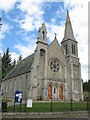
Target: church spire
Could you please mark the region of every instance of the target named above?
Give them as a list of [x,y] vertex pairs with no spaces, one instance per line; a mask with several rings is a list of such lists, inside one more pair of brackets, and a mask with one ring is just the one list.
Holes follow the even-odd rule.
[[67,9],[67,12],[66,23],[70,23],[71,25],[71,23],[69,15],[69,11]]
[[64,37],[62,42],[68,39],[74,40],[75,42],[75,40],[74,36],[71,22],[68,10],[67,11],[66,22],[65,26],[65,30]]

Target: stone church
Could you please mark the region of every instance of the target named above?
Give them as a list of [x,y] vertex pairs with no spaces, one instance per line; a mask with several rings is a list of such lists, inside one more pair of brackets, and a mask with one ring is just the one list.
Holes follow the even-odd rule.
[[12,99],[14,98],[15,92],[17,90],[19,90],[23,92],[23,100],[26,99],[30,98],[34,100],[35,101],[39,100],[43,100],[47,101],[52,99],[58,101],[71,101],[69,100],[79,101],[83,100],[83,92],[81,74],[81,65],[79,61],[78,52],[78,43],[75,38],[73,32],[72,26],[69,15],[69,12],[67,12],[65,27],[65,31],[64,36],[60,45],[58,41],[56,35],[55,36],[54,40],[49,45],[47,42],[47,31],[46,27],[44,23],[42,25],[39,29],[38,32],[37,45],[35,50],[33,54],[20,61],[10,72],[5,78],[2,83],[3,94],[3,98],[4,97]]

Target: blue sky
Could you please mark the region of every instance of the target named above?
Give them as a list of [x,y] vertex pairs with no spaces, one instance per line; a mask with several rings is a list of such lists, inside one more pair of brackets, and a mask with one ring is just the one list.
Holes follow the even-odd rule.
[[33,0],[0,0],[0,10],[0,15],[2,15],[2,32],[0,36],[1,41],[2,43],[2,47],[0,48],[0,52],[3,53],[9,46],[12,58],[17,60],[19,55],[22,55],[23,57],[24,58],[33,53],[36,46],[36,43],[38,35],[38,30],[44,21],[48,32],[47,37],[48,35],[48,42],[50,43],[54,38],[54,33],[57,33],[57,38],[59,42],[59,44],[62,40],[64,35],[64,30],[65,26],[66,14],[68,8],[69,12],[75,37],[78,42],[79,54],[80,61],[82,66],[82,78],[85,80],[89,79],[88,78],[88,73],[87,69],[88,65],[88,53],[87,48],[88,42],[87,33],[88,26],[87,22],[88,16],[88,0],[63,0],[61,3],[60,0],[56,0],[59,2],[51,2],[48,0],[48,2],[43,2],[44,1],[42,0],[38,0],[42,2],[33,2]]
[[[3,11],[2,18],[3,18],[2,20],[2,24],[4,24],[4,23],[9,25],[9,30],[5,35],[5,37],[2,42],[3,42],[2,47],[2,49],[4,52],[7,47],[11,48],[10,49],[10,51],[14,51],[18,53],[19,55],[20,53],[16,47],[15,49],[15,45],[22,44],[22,45],[26,45],[31,42],[33,42],[29,39],[34,39],[34,45],[37,40],[38,33],[38,29],[41,25],[43,22],[48,23],[46,24],[52,23],[52,18],[54,18],[54,16],[58,16],[56,17],[55,22],[58,24],[56,25],[60,25],[60,21],[65,21],[66,15],[61,15],[57,15],[58,9],[58,8],[63,9],[64,5],[63,2],[60,2],[58,5],[58,2],[48,3],[42,3],[42,4],[40,3],[42,11],[43,14],[39,17],[42,17],[42,20],[40,24],[36,27],[34,27],[34,25],[33,26],[28,23],[29,24],[29,28],[26,26],[25,28],[24,24],[28,25],[27,24],[26,22],[30,22],[31,17],[33,17],[33,23],[31,20],[32,24],[33,24],[37,24],[35,20],[36,18],[36,21],[38,16],[37,15],[35,19],[34,16],[35,13],[31,13],[30,12],[31,16],[28,15],[26,16],[27,13],[21,11],[18,7],[20,4],[21,3],[17,2],[12,10],[7,13],[8,12]],[[63,14],[66,14],[66,11],[62,11],[65,13]],[[20,24],[21,21],[21,26]],[[26,17],[28,18],[25,18]]]

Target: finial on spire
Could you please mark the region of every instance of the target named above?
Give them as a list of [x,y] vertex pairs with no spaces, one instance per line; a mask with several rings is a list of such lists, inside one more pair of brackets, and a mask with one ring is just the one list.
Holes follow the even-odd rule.
[[55,34],[54,32],[55,36],[55,40],[57,35],[56,32]]
[[68,8],[67,10],[67,14],[69,14]]
[[71,23],[69,15],[69,11],[67,9],[67,12],[66,23],[69,23],[67,22]]

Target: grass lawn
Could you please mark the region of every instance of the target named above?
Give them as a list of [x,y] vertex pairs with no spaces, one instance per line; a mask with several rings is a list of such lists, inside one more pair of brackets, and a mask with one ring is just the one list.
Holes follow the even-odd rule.
[[[56,112],[67,111],[71,111],[71,103],[63,102],[52,102],[52,105],[51,102],[39,102],[37,103],[33,103],[32,108],[26,108],[28,109],[25,111],[29,112],[52,112],[50,111]],[[85,102],[74,102],[72,105],[72,110],[75,111],[87,111],[87,103]],[[14,106],[8,106],[7,108],[7,112],[13,112],[14,108]],[[20,105],[16,105],[15,110],[15,112],[19,112],[20,110]],[[25,104],[22,104],[22,112],[24,112],[25,110]]]

